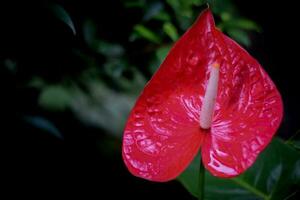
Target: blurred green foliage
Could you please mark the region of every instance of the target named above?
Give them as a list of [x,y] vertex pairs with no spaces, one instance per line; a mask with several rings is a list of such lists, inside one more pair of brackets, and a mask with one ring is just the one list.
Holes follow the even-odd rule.
[[75,36],[76,32],[76,31],[72,20],[70,16],[63,7],[57,4],[49,4],[49,8],[51,12],[52,12],[54,16],[66,24],[72,31]]
[[[251,33],[260,31],[260,27],[255,22],[241,16],[233,1],[229,0],[168,0],[164,1],[154,0],[122,0],[119,6],[119,11],[124,18],[117,19],[119,24],[112,24],[123,28],[113,30],[102,28],[101,20],[92,15],[72,15],[63,5],[53,4],[46,5],[53,18],[61,22],[64,28],[71,33],[67,36],[78,42],[69,49],[67,53],[72,59],[71,66],[61,63],[67,72],[58,67],[54,75],[57,79],[49,81],[45,73],[34,73],[18,84],[28,88],[33,88],[38,91],[38,105],[41,109],[51,113],[62,113],[68,111],[75,115],[77,119],[85,125],[97,128],[103,132],[121,140],[122,131],[129,113],[136,99],[146,83],[162,62],[174,43],[193,23],[201,11],[209,5],[215,16],[217,26],[223,31],[245,47],[251,46]],[[273,186],[275,182],[284,178],[280,174],[276,174],[277,164],[280,168],[280,173],[285,166],[283,154],[286,150],[292,152],[290,156],[297,154],[284,144],[276,140],[266,153],[261,157],[253,168],[239,179],[234,179],[233,182],[221,180],[209,176],[207,192],[209,199],[220,199],[226,195],[233,199],[237,199],[242,195],[251,198],[253,194],[240,184],[238,180],[244,181],[255,189],[260,188],[261,184],[269,184]],[[58,138],[63,139],[63,134],[52,122],[41,116],[29,115],[25,114],[24,120],[40,129],[42,129]],[[197,195],[194,188],[197,183],[194,179],[197,170],[193,164],[179,179],[192,194]],[[18,70],[18,61],[6,59],[4,63],[7,69],[13,73]],[[257,177],[260,181],[258,185],[247,182],[249,174],[255,177],[260,176],[260,170],[265,170],[265,176],[270,171],[270,176]],[[281,155],[273,159],[274,165],[270,166],[262,166],[264,161],[272,158],[262,158],[268,155]],[[297,163],[294,156],[289,167],[298,166],[297,178],[299,174],[299,159]],[[299,142],[292,140],[287,143],[299,147]],[[275,190],[270,190],[263,185],[267,196]],[[226,191],[216,188],[226,186]],[[270,167],[270,169],[259,169],[264,167]],[[58,64],[49,61],[50,65]],[[276,153],[278,149],[283,152]]]
[[[54,111],[60,111],[64,109],[70,109],[82,120],[89,125],[100,126],[106,130],[111,130],[111,127],[119,127],[114,129],[115,134],[121,135],[126,117],[134,101],[146,82],[157,69],[167,54],[173,44],[193,23],[201,11],[209,5],[215,14],[217,26],[235,39],[243,45],[248,46],[252,43],[249,37],[249,31],[258,31],[259,27],[256,23],[239,15],[238,11],[232,2],[228,0],[224,1],[184,0],[151,1],[141,0],[127,0],[122,2],[124,11],[124,15],[135,15],[136,12],[140,13],[139,18],[135,23],[130,22],[124,22],[131,26],[126,30],[122,31],[122,36],[128,36],[127,40],[119,42],[119,38],[115,38],[109,39],[101,37],[102,30],[99,30],[97,20],[92,18],[85,18],[80,22],[73,22],[72,17],[61,5],[53,4],[49,5],[50,10],[57,19],[62,21],[71,30],[75,37],[82,38],[84,44],[89,49],[74,48],[72,53],[83,62],[84,69],[76,78],[72,77],[54,85],[40,84],[38,88],[41,91],[39,99],[39,105],[46,109]],[[123,105],[126,112],[120,112],[120,108],[116,106],[111,106],[104,96],[108,98],[113,95],[113,105]],[[105,113],[103,110],[91,109],[95,106],[106,108]],[[78,103],[79,99],[86,102],[86,106]],[[35,86],[33,82],[37,80],[36,76],[30,83],[31,86]],[[107,124],[102,120],[109,117]],[[39,76],[40,83],[44,81]],[[130,19],[130,16],[126,16],[126,19]],[[128,97],[126,100],[121,96]],[[118,117],[123,118],[120,121]]]

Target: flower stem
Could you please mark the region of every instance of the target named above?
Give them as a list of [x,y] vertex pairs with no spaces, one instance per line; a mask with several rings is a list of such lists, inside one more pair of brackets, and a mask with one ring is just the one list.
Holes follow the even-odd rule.
[[205,169],[201,158],[200,157],[200,162],[199,175],[198,190],[199,194],[198,192],[198,200],[204,200],[204,191],[205,175]]

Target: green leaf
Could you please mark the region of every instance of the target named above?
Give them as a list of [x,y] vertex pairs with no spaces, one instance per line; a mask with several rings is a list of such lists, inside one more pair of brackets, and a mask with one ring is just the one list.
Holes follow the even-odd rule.
[[300,130],[297,130],[299,131],[295,131],[297,132],[291,136],[285,143],[292,146],[293,147],[298,150],[300,150]]
[[50,8],[54,15],[56,17],[64,23],[71,29],[73,34],[75,35],[76,33],[75,27],[73,22],[70,16],[67,12],[62,6],[55,4],[54,4],[50,6]]
[[127,68],[126,63],[122,61],[124,60],[118,59],[112,59],[105,63],[104,64],[103,66],[106,73],[108,75],[114,78],[120,79],[124,70]]
[[154,74],[162,63],[166,57],[172,46],[173,45],[163,45],[159,47],[155,52],[155,59],[152,59],[150,60],[148,69],[150,70],[151,74]]
[[225,29],[228,28],[228,29],[233,28],[247,30],[253,30],[258,32],[260,31],[260,27],[253,21],[246,19],[242,18],[238,19],[240,18],[236,19],[231,19],[225,22],[227,23],[224,23],[224,27]]
[[198,6],[200,6],[206,3],[206,0],[189,0],[191,1],[193,5]]
[[161,41],[160,37],[155,33],[146,27],[142,25],[136,25],[134,28],[135,33],[143,38],[144,38],[152,42],[159,44]]
[[205,3],[205,1],[199,0],[166,0],[167,4],[174,10],[176,18],[179,23],[179,25],[182,30],[186,30],[192,23],[196,18],[199,13],[194,12],[193,8],[196,6],[199,6]]
[[146,11],[144,15],[143,20],[147,21],[151,19],[158,14],[159,14],[159,13],[163,8],[163,6],[161,2],[154,2],[147,6]]
[[226,22],[230,20],[231,20],[232,17],[230,13],[226,12],[222,12],[220,15],[220,16],[222,20],[222,21]]
[[220,15],[225,12],[230,13],[236,13],[236,9],[237,10],[232,0],[206,0],[207,4],[208,2],[214,14]]
[[170,21],[171,19],[170,15],[166,12],[162,11],[160,11],[157,15],[153,16],[153,20],[154,19],[162,21]]
[[300,140],[296,140],[298,141],[293,141],[292,143],[293,147],[299,150],[300,150]]
[[[270,145],[259,156],[255,163],[244,173],[238,177],[229,179],[224,179],[215,177],[206,172],[205,183],[205,199],[263,199],[267,200],[276,199],[284,199],[292,195],[296,194],[300,185],[300,154],[288,145],[287,145],[278,138],[274,138]],[[199,162],[200,156],[197,156],[191,164],[178,178],[178,179],[189,192],[195,196],[197,196],[197,189],[199,169]]]
[[166,57],[172,46],[170,45],[165,45],[161,47],[156,50],[156,56],[158,59],[160,64],[161,63],[162,63]]
[[36,76],[34,76],[34,78],[33,76],[29,82],[28,82],[27,86],[29,87],[38,88],[36,89],[41,89],[45,87],[46,85],[45,81],[40,77]]
[[134,95],[130,95],[112,90],[99,81],[96,80],[87,82],[88,94],[78,90],[71,105],[71,108],[74,113],[83,123],[93,127],[100,128],[110,134],[117,138],[121,138],[124,126],[126,122],[129,113],[134,103],[136,96]]
[[103,41],[99,41],[97,48],[97,51],[107,57],[113,58],[122,56],[123,55],[125,51],[123,47],[120,44],[116,43],[110,43]]
[[233,22],[235,25],[235,26],[245,30],[254,30],[259,32],[260,31],[260,27],[253,21],[246,19],[236,19],[238,20],[234,20]]
[[178,34],[176,27],[171,23],[169,22],[167,22],[163,24],[163,29],[166,34],[174,41],[178,40],[179,37]]
[[167,0],[166,2],[172,7],[174,11],[175,11],[179,10],[181,6],[181,2],[178,0]]
[[60,139],[63,139],[63,137],[62,135],[55,125],[51,122],[45,118],[40,116],[25,116],[24,118],[26,122],[37,128],[42,130]]
[[229,35],[231,37],[239,43],[248,47],[249,45],[250,47],[251,43],[249,36],[245,31],[238,29],[230,29],[228,30],[227,31],[227,32]]
[[70,104],[72,99],[72,95],[69,90],[64,87],[60,85],[53,85],[44,88],[39,97],[39,104],[43,107],[50,110],[55,111],[61,111],[67,108]]

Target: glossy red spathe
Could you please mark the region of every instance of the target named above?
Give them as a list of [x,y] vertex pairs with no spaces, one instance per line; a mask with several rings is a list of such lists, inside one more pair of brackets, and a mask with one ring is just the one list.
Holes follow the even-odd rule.
[[[166,181],[176,178],[190,163],[201,148],[202,159],[206,169],[216,176],[221,177],[231,177],[239,175],[252,165],[259,154],[271,140],[277,129],[282,119],[283,108],[280,95],[274,84],[258,62],[236,43],[218,30],[215,26],[210,10],[205,10],[194,24],[179,40],[171,50],[159,69],[145,87],[131,112],[124,131],[122,152],[124,161],[130,172],[136,176],[155,181]],[[209,76],[209,66],[217,62],[220,66],[218,91],[211,129],[205,131],[201,129],[199,123],[201,106]]]

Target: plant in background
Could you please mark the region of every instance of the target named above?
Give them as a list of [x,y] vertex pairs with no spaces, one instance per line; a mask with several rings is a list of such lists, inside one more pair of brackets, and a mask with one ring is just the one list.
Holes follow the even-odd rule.
[[[43,77],[35,76],[29,81],[28,86],[37,88],[41,93],[38,101],[41,107],[51,111],[63,111],[70,108],[85,124],[103,128],[113,134],[120,136],[128,113],[137,95],[141,88],[154,72],[165,57],[171,46],[178,38],[195,19],[198,12],[205,6],[207,2],[211,4],[213,12],[218,16],[218,27],[230,34],[230,32],[243,33],[232,35],[233,38],[245,45],[250,45],[249,32],[258,30],[258,26],[253,21],[240,17],[238,11],[234,5],[230,0],[222,1],[189,0],[183,1],[179,0],[157,1],[129,0],[122,2],[124,8],[123,12],[127,12],[129,17],[122,20],[131,27],[121,35],[128,35],[127,41],[120,41],[119,37],[108,38],[100,32],[107,29],[100,30],[95,18],[88,17],[84,17],[82,22],[74,22],[66,9],[60,5],[54,4],[49,4],[48,7],[54,18],[64,23],[71,33],[70,37],[82,38],[85,47],[76,47],[70,50],[74,62],[80,63],[80,67],[85,66],[83,70],[79,72],[77,76],[70,76],[68,73],[62,81],[52,83]],[[122,105],[122,109],[127,111],[120,114],[117,109],[100,109],[108,106],[106,98],[98,98],[105,93],[106,97],[113,96],[114,104]],[[116,120],[110,120],[110,123],[106,123],[107,115]],[[131,20],[137,13],[139,13],[137,20]],[[96,109],[92,106],[102,105]],[[110,124],[119,121],[123,123]],[[121,98],[114,98],[120,94]],[[140,52],[135,50],[140,48]],[[240,41],[239,38],[245,38]],[[121,96],[127,96],[125,99]],[[98,84],[98,88],[94,86]],[[88,95],[92,93],[96,95]]]
[[[250,48],[253,34],[260,30],[259,26],[253,21],[244,17],[231,0],[126,0],[122,1],[107,1],[98,8],[99,3],[87,2],[65,2],[61,4],[44,1],[29,9],[23,9],[25,18],[18,18],[13,24],[18,42],[8,40],[8,46],[14,50],[4,55],[3,66],[13,75],[18,74],[16,87],[22,103],[17,109],[17,115],[26,123],[61,140],[67,135],[69,126],[77,130],[77,126],[63,121],[64,127],[59,120],[66,120],[75,118],[79,121],[78,126],[93,127],[97,129],[99,134],[98,143],[101,149],[112,149],[116,150],[116,145],[106,145],[116,142],[121,144],[121,136],[126,120],[135,100],[143,87],[169,52],[172,45],[191,25],[195,20],[199,12],[209,3],[216,20],[216,27],[245,47]],[[254,164],[238,177],[227,179],[216,178],[205,170],[205,199],[283,199],[294,197],[300,187],[299,176],[300,163],[299,152],[299,137],[293,137],[285,143],[277,136],[257,158]],[[200,157],[198,154],[181,175],[177,178],[190,193],[197,197],[199,191],[198,184],[200,164]],[[239,173],[248,167],[252,163],[243,163],[233,159],[228,165]],[[213,143],[208,138],[196,140],[191,144],[201,143],[203,149]],[[211,65],[207,65],[201,76],[204,80],[209,80]],[[267,134],[263,145],[258,144],[260,152],[269,141],[272,134]],[[210,149],[213,155],[223,148],[223,143]],[[165,119],[157,118],[155,124],[158,129]],[[146,103],[155,107],[157,100],[150,98]],[[220,80],[228,80],[222,77],[222,63],[218,60],[214,60],[221,65]],[[202,105],[198,104],[195,118],[199,115]],[[83,138],[89,137],[86,131],[78,133]],[[198,62],[197,58],[187,57],[191,63]],[[224,109],[218,106],[217,100],[215,114]],[[222,37],[216,42],[226,41],[224,45],[231,42]],[[249,160],[254,161],[259,152],[255,152]],[[246,147],[251,150],[258,146],[254,143]],[[35,17],[27,19],[25,13],[32,13]],[[221,122],[226,119],[224,111],[220,116]],[[203,96],[207,86],[202,85],[203,93],[197,92]],[[156,109],[148,110],[156,116]],[[188,128],[200,127],[199,123],[195,121],[195,126]],[[227,86],[232,90],[244,89],[239,87],[234,88]],[[213,164],[208,169],[217,175],[212,168]],[[212,127],[216,127],[217,123],[213,120]],[[24,30],[25,34],[19,34],[19,30]],[[240,79],[235,79],[235,84],[239,83]],[[208,154],[202,154],[204,160]],[[70,134],[66,138],[70,138],[74,134]],[[211,37],[205,37],[210,42]],[[207,135],[213,135],[209,130]],[[19,27],[26,24],[24,29]],[[103,134],[108,138],[102,139]],[[192,101],[191,108],[195,107]],[[176,106],[173,111],[180,108]],[[195,147],[194,153],[199,149]],[[220,82],[218,87],[223,87]],[[235,122],[228,125],[234,126]],[[255,127],[262,124],[256,123]],[[232,141],[232,147],[236,147]],[[187,49],[186,54],[190,53]]]

